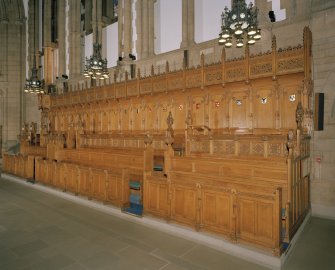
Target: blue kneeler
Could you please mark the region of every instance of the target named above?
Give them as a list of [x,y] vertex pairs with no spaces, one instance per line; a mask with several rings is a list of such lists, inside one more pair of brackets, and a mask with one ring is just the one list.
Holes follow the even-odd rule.
[[130,204],[129,205],[125,210],[127,213],[133,214],[138,216],[142,216],[143,210],[142,200],[141,195],[141,182],[139,181],[138,181],[133,180],[129,181],[130,194],[129,199]]

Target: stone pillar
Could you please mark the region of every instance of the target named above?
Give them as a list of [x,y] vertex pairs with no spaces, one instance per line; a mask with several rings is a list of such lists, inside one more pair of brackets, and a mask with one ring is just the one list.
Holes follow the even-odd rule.
[[0,155],[2,158],[2,125],[0,125]]
[[65,0],[59,0],[58,3],[58,15],[57,13],[58,21],[57,29],[58,31],[58,73],[60,77],[64,74],[66,74],[66,39],[65,24],[64,15],[66,11],[65,10]]
[[45,85],[47,86],[53,82],[53,55],[54,49],[51,40],[51,0],[45,0],[44,3],[43,29],[43,38],[42,45],[44,49],[44,61],[43,66]]
[[148,1],[150,0],[143,0],[142,3],[142,34],[141,38],[142,42],[142,58],[147,58],[149,51],[148,53],[149,46],[148,42],[149,32],[149,27]]
[[[43,26],[43,37],[42,46],[47,46],[47,47],[51,46],[51,0],[44,0],[44,7]],[[36,5],[38,5],[38,1],[36,1]]]
[[195,11],[195,7],[194,0],[188,0],[188,22],[187,20],[188,26],[188,46],[193,45],[194,45],[194,34],[195,25],[194,27],[195,21],[195,17],[194,13]]
[[139,38],[137,44],[137,50],[139,58],[140,59],[146,58],[154,55],[154,4],[155,0],[144,0],[142,1],[138,1],[137,12],[136,16],[137,18],[137,35]]
[[94,19],[92,17],[92,12],[93,8],[92,5],[92,1],[85,1],[85,27],[86,35],[91,33],[92,31],[92,22]]
[[188,37],[187,32],[188,27],[187,26],[187,17],[188,13],[187,10],[187,6],[188,0],[182,0],[182,39],[181,48],[186,47],[187,47],[188,43],[187,41]]
[[181,48],[189,47],[190,46],[194,44],[194,0],[182,0],[182,37]]
[[[102,44],[102,12],[101,8],[102,6],[101,1],[103,0],[96,0],[93,2],[92,15],[92,19],[93,37],[93,43],[99,42],[97,43]],[[98,36],[98,40],[97,38]]]
[[124,27],[123,20],[123,11],[124,1],[126,0],[119,0],[118,15],[118,53],[119,57],[123,57],[123,52],[124,54],[123,47],[123,25]]
[[261,24],[262,28],[262,29],[267,28],[271,28],[271,24],[268,13],[271,9],[272,11],[272,2],[269,2],[261,0],[255,0],[255,5],[258,9],[258,21],[260,26]]
[[124,0],[124,55],[126,59],[129,59],[129,54],[132,53],[132,23],[131,4],[131,0]]
[[136,48],[138,59],[142,59],[142,21],[142,1],[136,1],[136,33],[138,38],[137,39],[136,44]]
[[69,73],[70,79],[81,75],[81,41],[80,20],[81,16],[80,9],[80,1],[73,0],[69,0],[69,54],[70,58],[69,59]]
[[149,18],[149,24],[148,47],[148,54],[149,56],[153,56],[154,54],[154,4],[155,0],[149,0],[148,8]]
[[[39,64],[39,56],[38,52],[39,44],[39,17],[38,0],[35,0],[35,11],[34,8],[34,1],[29,1],[28,14],[28,69],[29,67],[28,73],[28,77],[32,76],[31,75],[31,70],[33,66],[34,60],[34,55],[36,55],[36,65],[38,68]],[[35,27],[34,24],[34,12],[35,14]],[[41,78],[39,72],[39,78]]]

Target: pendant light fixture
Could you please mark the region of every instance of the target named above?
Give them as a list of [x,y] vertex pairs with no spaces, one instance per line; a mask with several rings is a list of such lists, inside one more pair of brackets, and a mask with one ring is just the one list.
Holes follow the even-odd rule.
[[240,48],[244,46],[244,41],[251,45],[261,38],[261,32],[258,28],[258,8],[254,7],[252,3],[250,2],[249,6],[246,5],[245,0],[233,0],[231,11],[226,6],[221,16],[221,32],[219,35],[219,39],[218,41],[220,45],[225,45],[226,48],[230,48],[232,45],[232,39],[235,38],[236,42],[236,47]]
[[102,45],[99,43],[98,34],[99,36],[98,27],[97,5],[97,0],[96,2],[96,7],[95,5],[96,11],[96,40],[94,44],[93,45],[93,55],[89,56],[91,57],[89,58],[86,57],[86,62],[85,69],[83,75],[86,77],[91,77],[91,79],[99,79],[103,80],[104,79],[109,78],[109,73],[107,67],[107,59],[102,59],[101,53],[101,49]]

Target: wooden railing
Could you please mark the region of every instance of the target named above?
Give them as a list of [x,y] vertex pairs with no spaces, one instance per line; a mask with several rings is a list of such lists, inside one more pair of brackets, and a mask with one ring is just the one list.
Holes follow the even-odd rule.
[[310,148],[310,136],[301,135],[298,129],[298,138],[296,148],[293,147],[293,142],[289,143],[289,150],[287,162],[288,170],[288,200],[287,200],[284,218],[286,223],[285,239],[291,239],[302,222],[310,208]]
[[262,134],[257,135],[249,134],[244,135],[232,134],[227,135],[221,135],[211,136],[207,135],[199,136],[189,136],[186,145],[187,147],[186,152],[191,155],[194,154],[198,154],[215,157],[215,156],[220,157],[228,156],[233,157],[248,157],[276,159],[277,158],[286,158],[287,154],[287,145],[286,135]]
[[152,138],[154,148],[158,150],[163,150],[165,147],[164,139],[164,135],[154,135],[138,134],[135,131],[134,133],[116,134],[90,134],[80,135],[81,148],[132,148],[145,149],[145,142],[148,138],[149,135],[151,140]]

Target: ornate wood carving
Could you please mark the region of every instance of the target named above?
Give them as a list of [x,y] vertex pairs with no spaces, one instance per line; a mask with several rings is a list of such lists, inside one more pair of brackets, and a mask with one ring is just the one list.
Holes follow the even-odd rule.
[[[21,154],[16,156],[4,154],[4,171],[25,177],[35,177],[36,181],[117,205],[122,207],[129,202],[129,177],[136,174],[144,183],[144,211],[167,219],[186,224],[200,230],[205,230],[221,234],[236,242],[247,242],[273,251],[276,256],[280,254],[283,234],[285,241],[289,242],[309,209],[309,158],[310,150],[311,104],[310,100],[313,90],[311,75],[311,38],[309,29],[304,29],[304,46],[277,50],[276,38],[272,38],[272,51],[251,56],[247,47],[243,58],[227,60],[224,48],[220,63],[206,65],[202,54],[200,67],[171,72],[167,62],[164,74],[155,75],[153,66],[150,76],[141,78],[139,71],[136,79],[116,82],[116,77],[113,84],[52,96],[40,96],[39,105],[42,111],[41,120],[41,142],[44,147],[32,146],[26,142],[29,130],[25,127],[21,135]],[[285,234],[280,233],[283,226]]]

